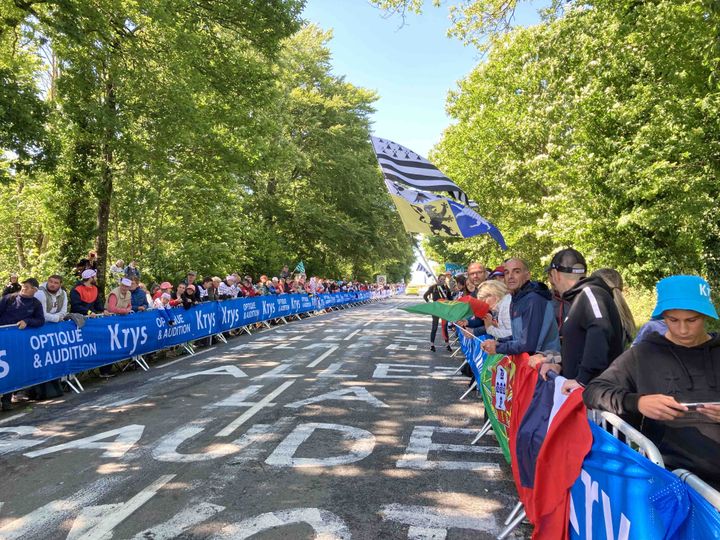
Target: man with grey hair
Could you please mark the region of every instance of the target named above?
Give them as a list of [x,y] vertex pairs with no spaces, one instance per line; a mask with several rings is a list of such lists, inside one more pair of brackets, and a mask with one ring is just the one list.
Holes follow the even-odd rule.
[[525,353],[533,354],[538,351],[551,350],[559,350],[560,346],[557,322],[555,318],[551,292],[545,284],[530,280],[530,273],[528,265],[525,261],[519,258],[511,258],[505,262],[505,282],[512,296],[510,311],[511,317],[512,337],[505,339],[484,341],[480,347],[489,354],[506,354],[511,355]]

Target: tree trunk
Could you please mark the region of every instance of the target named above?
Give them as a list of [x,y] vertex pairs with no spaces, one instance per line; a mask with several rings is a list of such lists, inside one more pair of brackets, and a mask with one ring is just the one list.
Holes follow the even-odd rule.
[[96,227],[96,247],[98,262],[98,286],[103,295],[105,289],[108,247],[109,221],[113,191],[113,169],[114,161],[113,146],[115,118],[117,114],[115,90],[111,74],[108,74],[108,78],[105,84],[105,91],[106,127],[104,131],[102,145],[102,157],[100,183],[97,193],[98,203],[98,209]]
[[[27,270],[27,260],[25,254],[23,232],[19,217],[18,215],[14,225],[14,232],[17,258],[20,271],[21,270]],[[24,183],[19,181],[17,189],[17,200],[19,204],[24,187]]]

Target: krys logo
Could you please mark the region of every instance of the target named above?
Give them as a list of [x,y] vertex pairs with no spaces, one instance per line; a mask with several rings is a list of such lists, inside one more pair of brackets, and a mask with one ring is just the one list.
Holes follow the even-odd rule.
[[3,351],[0,351],[0,379],[5,377],[9,374],[10,370],[10,368],[9,364],[5,361],[3,359],[7,354],[5,350],[1,350]]

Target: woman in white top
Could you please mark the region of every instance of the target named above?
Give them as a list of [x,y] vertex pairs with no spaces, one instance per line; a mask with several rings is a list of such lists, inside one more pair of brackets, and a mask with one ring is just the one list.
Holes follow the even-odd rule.
[[495,280],[483,282],[480,286],[477,293],[477,298],[486,302],[495,315],[488,314],[485,319],[485,325],[486,333],[490,335],[496,339],[505,338],[512,336],[512,332],[510,311],[511,297],[506,286],[503,282]]

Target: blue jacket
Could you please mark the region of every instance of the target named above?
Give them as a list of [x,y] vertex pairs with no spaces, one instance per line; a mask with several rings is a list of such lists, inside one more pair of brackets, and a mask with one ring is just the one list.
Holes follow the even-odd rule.
[[18,292],[1,297],[0,302],[0,325],[10,325],[15,324],[22,320],[26,322],[27,326],[31,328],[42,326],[45,322],[43,307],[39,300],[33,297],[23,297]]
[[140,307],[148,308],[149,306],[147,301],[146,292],[139,287],[132,291],[131,292],[131,306],[133,311],[137,312]]
[[511,317],[512,337],[498,342],[496,349],[497,353],[514,355],[525,352],[532,354],[539,351],[560,350],[559,334],[551,292],[545,284],[528,280],[513,296],[510,308]]

